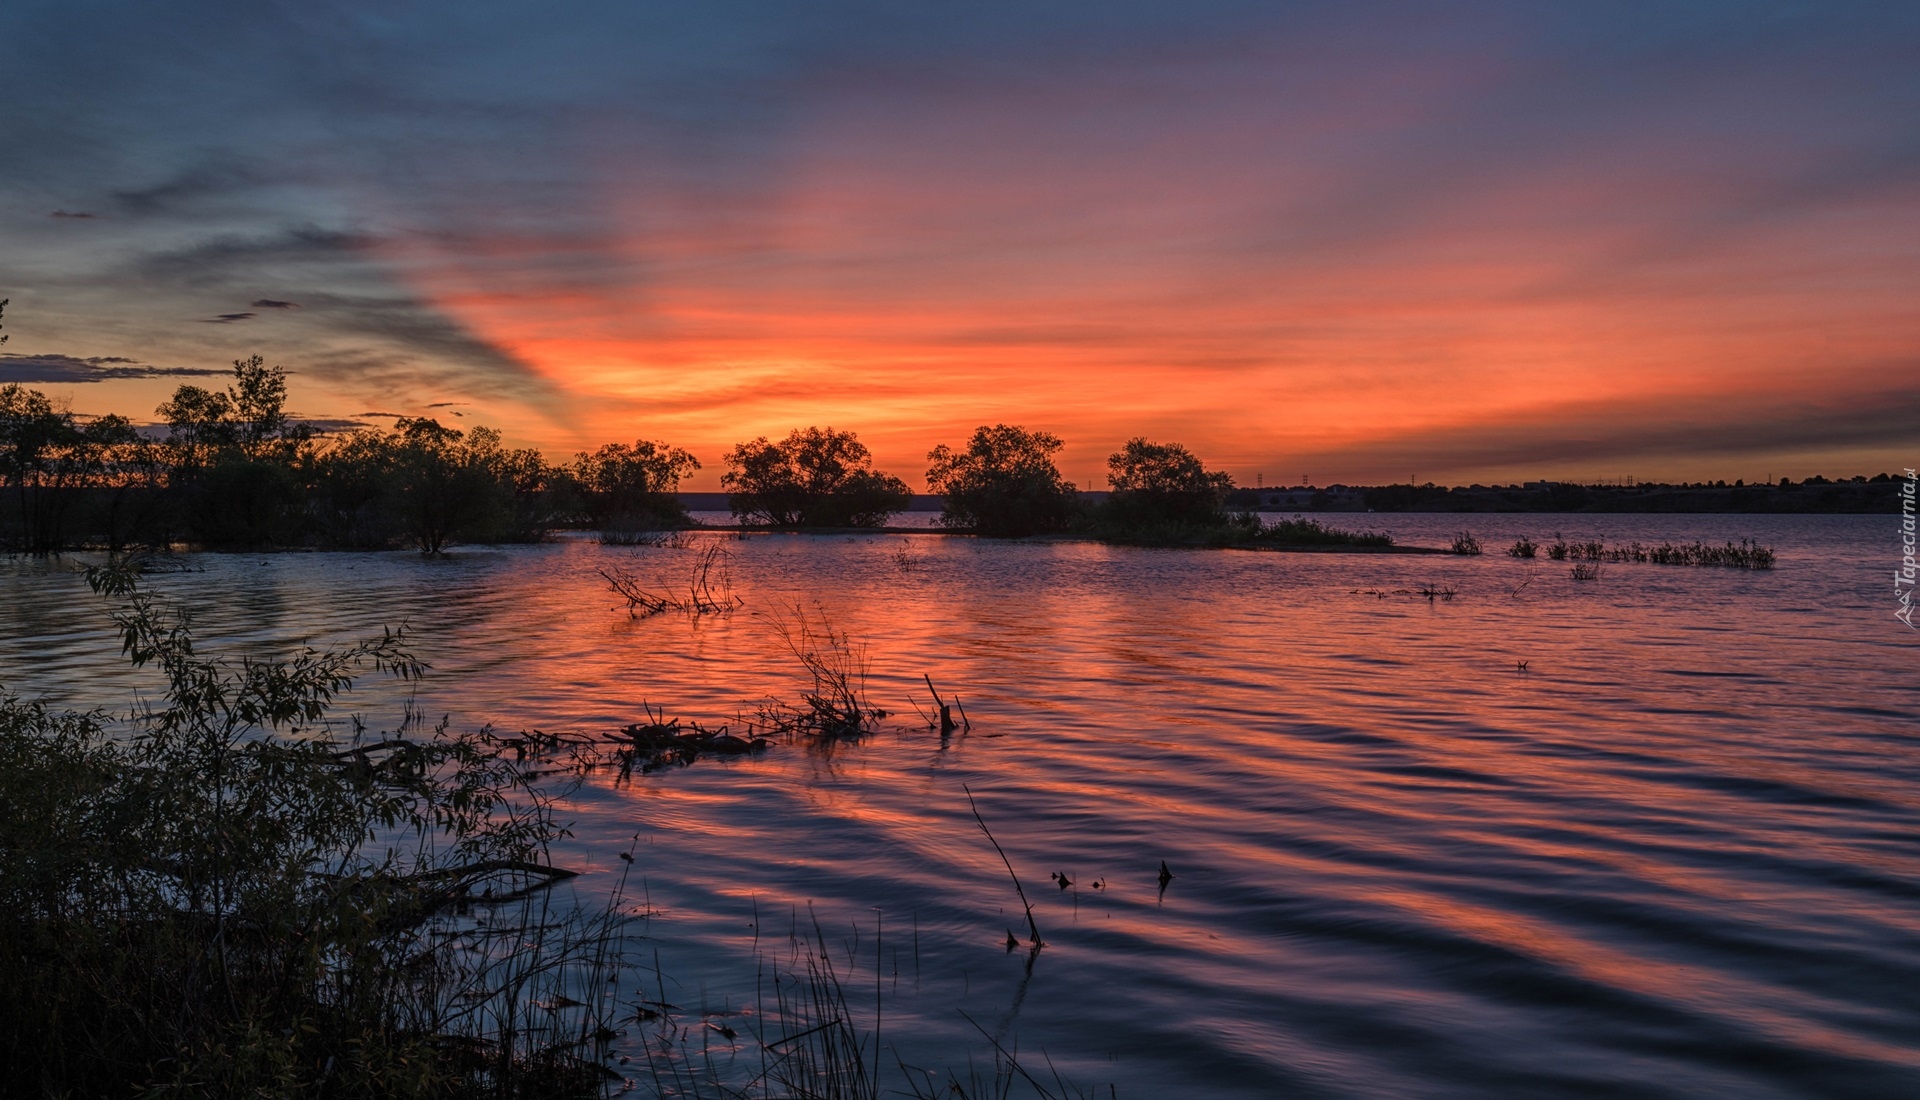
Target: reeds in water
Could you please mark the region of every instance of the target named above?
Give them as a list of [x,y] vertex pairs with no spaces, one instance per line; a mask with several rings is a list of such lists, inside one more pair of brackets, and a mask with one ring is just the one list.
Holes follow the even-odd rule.
[[1635,541],[1622,545],[1609,546],[1600,541],[1569,542],[1556,534],[1556,541],[1547,547],[1549,557],[1556,561],[1654,564],[1735,568],[1753,570],[1770,570],[1777,561],[1773,549],[1746,538],[1717,545],[1698,542],[1678,544],[1663,542],[1656,546]]
[[923,563],[924,557],[909,539],[903,538],[890,554],[890,559],[897,570],[902,573],[910,573]]
[[683,529],[669,530],[645,529],[622,529],[616,528],[599,531],[598,540],[602,545],[615,546],[631,546],[672,549],[689,549],[695,544],[696,533]]
[[1333,527],[1314,519],[1296,516],[1280,519],[1258,526],[1250,537],[1251,543],[1283,547],[1389,547],[1393,545],[1392,536],[1381,533],[1349,531]]
[[1462,531],[1456,535],[1450,546],[1451,552],[1459,555],[1472,556],[1477,556],[1483,553],[1482,543],[1470,532]]
[[758,712],[758,727],[773,733],[831,739],[865,736],[888,713],[870,703],[865,690],[868,668],[865,649],[844,633],[834,629],[822,611],[808,612],[803,606],[793,605],[790,617],[774,617],[771,624],[791,654],[799,662],[808,680],[797,703],[769,699]]
[[662,581],[649,585],[632,572],[617,565],[598,571],[613,592],[626,601],[630,616],[637,618],[659,614],[671,610],[697,615],[731,612],[745,602],[733,592],[730,569],[731,556],[725,548],[717,543],[710,543],[700,553],[692,569],[691,577],[683,589],[669,588]]

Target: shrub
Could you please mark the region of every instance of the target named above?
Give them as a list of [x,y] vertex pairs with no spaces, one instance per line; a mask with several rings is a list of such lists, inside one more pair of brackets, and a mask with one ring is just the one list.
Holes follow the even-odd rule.
[[1224,495],[1233,488],[1231,477],[1225,473],[1206,470],[1200,460],[1182,445],[1153,443],[1137,437],[1108,458],[1110,495],[1104,509],[1108,520],[1121,528],[1147,528],[1169,526],[1219,527],[1229,521],[1223,507]]
[[856,527],[881,526],[890,515],[908,508],[913,493],[900,479],[872,470],[871,455],[854,433],[812,427],[794,431],[780,443],[771,443],[764,437],[737,445],[726,457],[728,468],[721,485],[729,491],[729,509],[744,522],[781,526]]
[[690,523],[687,510],[676,494],[681,482],[702,466],[688,451],[647,440],[637,440],[633,445],[609,444],[591,453],[579,453],[566,469],[580,490],[586,519],[604,532],[627,532],[680,528]]
[[1260,528],[1256,542],[1282,547],[1336,546],[1385,548],[1394,545],[1391,535],[1373,532],[1354,532],[1335,528],[1316,520],[1297,516],[1290,519],[1279,519]]
[[945,497],[941,524],[990,536],[1015,537],[1065,529],[1075,513],[1078,500],[1075,488],[1059,471],[1052,458],[1064,444],[1054,435],[1003,425],[977,427],[964,451],[956,452],[943,444],[930,451],[927,481],[931,491]]
[[[232,661],[200,657],[183,619],[169,616],[121,570],[91,573],[96,590],[125,599],[115,617],[129,658],[164,674],[164,700],[121,724],[0,693],[0,1039],[8,1089],[44,1095],[233,1095],[438,1096],[593,1093],[600,1069],[592,1063],[605,1005],[606,922],[559,934],[539,902],[515,916],[506,896],[532,896],[567,873],[547,863],[547,844],[564,834],[535,778],[544,767],[538,745],[485,733],[335,737],[326,725],[329,706],[362,670],[413,678],[423,671],[395,632],[347,649]],[[522,1027],[529,1000],[565,987],[576,1010]],[[454,915],[460,905],[493,904],[497,933]]]

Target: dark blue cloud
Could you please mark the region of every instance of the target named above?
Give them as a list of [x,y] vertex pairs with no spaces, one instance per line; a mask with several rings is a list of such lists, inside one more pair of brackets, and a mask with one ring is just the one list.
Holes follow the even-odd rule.
[[139,378],[212,376],[228,373],[224,371],[191,368],[171,368],[152,366],[127,357],[94,357],[84,358],[55,353],[36,354],[0,354],[0,383],[41,384],[75,384]]

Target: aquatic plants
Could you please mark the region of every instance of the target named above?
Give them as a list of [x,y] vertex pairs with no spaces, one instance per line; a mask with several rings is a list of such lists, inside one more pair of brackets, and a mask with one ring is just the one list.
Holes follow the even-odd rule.
[[128,659],[162,674],[163,697],[117,722],[101,711],[64,711],[10,694],[0,696],[0,998],[0,1051],[11,1087],[46,1095],[125,1095],[142,1092],[230,1095],[444,1096],[591,1095],[599,1091],[612,1002],[606,976],[619,967],[615,907],[597,913],[557,906],[549,890],[573,873],[549,862],[549,844],[567,834],[541,776],[553,773],[543,738],[414,729],[340,735],[329,720],[334,703],[364,673],[416,679],[425,671],[399,631],[344,648],[223,659],[198,653],[188,621],[141,588],[127,568],[91,571],[93,589],[119,603],[113,614]]
[[804,672],[809,682],[800,689],[799,703],[768,699],[758,711],[758,729],[789,736],[799,735],[826,740],[861,737],[870,732],[888,713],[870,703],[865,690],[868,667],[866,650],[843,632],[834,629],[822,611],[811,612],[796,603],[786,615],[768,617],[773,629]]
[[1260,527],[1248,541],[1253,544],[1280,547],[1369,547],[1386,548],[1394,545],[1391,535],[1374,532],[1354,532],[1336,528],[1313,519],[1296,516],[1279,519]]
[[1514,542],[1507,552],[1508,556],[1519,559],[1535,559],[1540,546],[1527,536],[1523,536]]
[[[633,1016],[643,1051],[643,1077],[660,1097],[727,1097],[736,1100],[874,1100],[879,1096],[903,1095],[928,1100],[1004,1100],[1027,1093],[1042,1100],[1089,1100],[1115,1091],[1076,1088],[1048,1064],[1043,1077],[1022,1063],[1019,1052],[960,1012],[992,1048],[991,1066],[984,1072],[970,1061],[966,1072],[939,1072],[906,1063],[895,1049],[892,1060],[900,1075],[883,1086],[885,991],[882,963],[888,944],[881,919],[873,927],[871,993],[855,988],[868,980],[855,947],[832,943],[810,905],[804,919],[796,911],[784,952],[766,950],[764,939],[755,941],[760,977],[751,1007],[732,1012],[687,1010],[669,999],[663,975]],[[870,1007],[856,1005],[855,996],[872,998]],[[1036,954],[1028,953],[1029,974]]]
[[719,542],[710,542],[699,554],[684,592],[662,586],[649,586],[632,572],[616,565],[597,571],[612,591],[626,601],[630,616],[640,618],[674,610],[696,615],[731,612],[745,602],[733,592],[730,569],[731,555]]
[[1556,541],[1547,548],[1549,557],[1556,561],[1657,564],[1737,568],[1753,570],[1770,570],[1776,562],[1776,552],[1754,540],[1743,538],[1716,546],[1697,541],[1689,544],[1662,543],[1656,546],[1635,542],[1611,547],[1598,540],[1570,543],[1556,534]]
[[621,781],[629,780],[636,769],[643,775],[671,766],[687,766],[704,756],[726,757],[747,755],[763,751],[769,743],[764,737],[741,737],[731,734],[725,725],[710,730],[696,722],[683,723],[645,704],[647,721],[627,725],[617,732],[603,736],[601,744],[580,752],[577,757],[588,767],[615,766]]
[[[658,529],[603,529],[598,534],[599,544],[611,546],[630,546],[680,550],[693,548],[698,537],[694,532],[683,529],[662,530]],[[711,539],[718,536],[705,536]]]
[[1395,545],[1391,535],[1375,532],[1356,532],[1337,528],[1318,520],[1296,516],[1263,523],[1257,514],[1250,512],[1223,513],[1212,523],[1169,522],[1140,524],[1115,524],[1108,514],[1096,508],[1083,523],[1079,532],[1102,541],[1126,545],[1290,549],[1344,548],[1385,549]]
[[1453,540],[1450,547],[1452,553],[1460,555],[1477,556],[1483,554],[1483,549],[1479,540],[1471,532],[1461,531]]
[[1743,538],[1736,543],[1731,541],[1717,547],[1698,542],[1680,545],[1662,543],[1660,547],[1648,549],[1646,560],[1659,564],[1715,566],[1756,570],[1769,570],[1775,564],[1776,556],[1772,548],[1761,545],[1757,541]]

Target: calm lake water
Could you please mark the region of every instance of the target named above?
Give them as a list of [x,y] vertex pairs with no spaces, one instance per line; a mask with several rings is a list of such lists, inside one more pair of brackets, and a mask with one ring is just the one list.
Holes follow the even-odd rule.
[[[628,618],[595,571],[613,561],[648,577],[684,578],[698,551],[565,542],[423,560],[413,554],[208,555],[152,583],[196,609],[203,640],[234,646],[341,640],[407,621],[433,671],[417,703],[460,724],[602,732],[641,718],[643,704],[712,724],[802,684],[774,626],[800,604],[865,645],[873,702],[899,714],[874,737],[824,753],[797,746],[582,789],[569,807],[580,839],[559,856],[606,880],[637,833],[641,951],[688,1016],[752,1005],[758,956],[816,917],[870,1006],[879,962],[887,1059],[939,1067],[991,1061],[978,1026],[1100,1096],[1560,1096],[1920,1096],[1920,637],[1892,618],[1892,517],[1367,515],[1333,517],[1435,547],[1466,527],[1495,552],[1479,558],[1168,551],[920,536],[757,536],[725,543],[743,608],[731,616]],[[76,703],[120,706],[152,681],[123,669],[102,607],[66,565],[13,562],[0,571],[0,681]],[[1760,538],[1781,555],[1772,573],[1622,564],[1575,583],[1564,564],[1498,556],[1517,534],[1618,540]],[[1003,944],[1025,922],[1005,870],[970,816],[966,783],[1029,890],[1047,947],[1034,959]],[[943,741],[912,714],[923,674],[962,699],[973,729]],[[390,723],[399,695],[367,680],[349,706]],[[710,1056],[758,1065],[748,1046],[708,1032]],[[1451,601],[1396,594],[1428,583],[1455,589]]]

